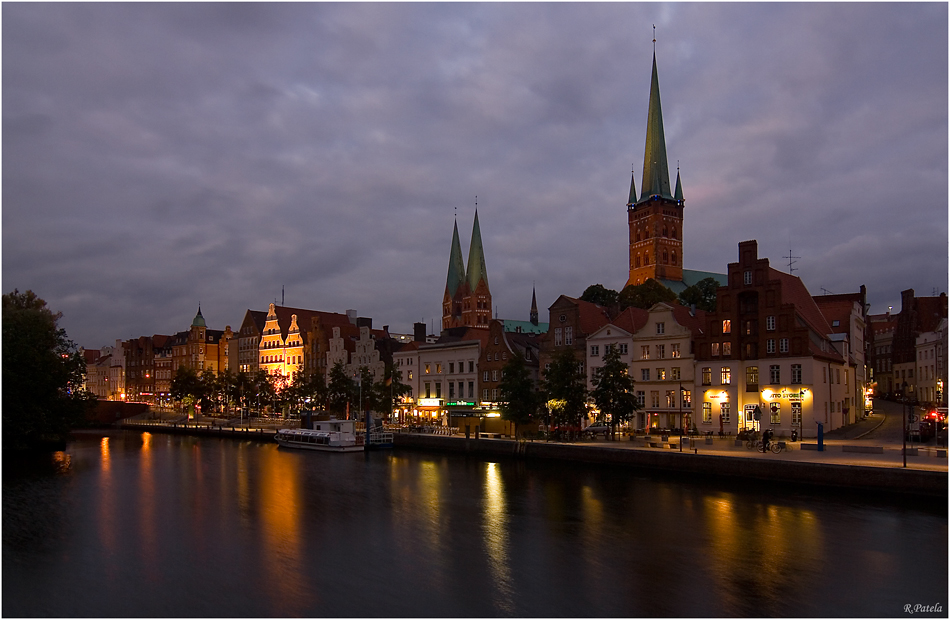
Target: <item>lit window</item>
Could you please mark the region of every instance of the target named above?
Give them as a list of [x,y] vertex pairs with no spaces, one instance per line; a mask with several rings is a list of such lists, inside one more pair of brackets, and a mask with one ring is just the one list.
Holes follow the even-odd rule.
[[721,367],[721,385],[727,385],[731,384],[731,369],[728,367]]
[[730,334],[731,332],[731,320],[727,319],[722,321],[722,333],[725,334]]

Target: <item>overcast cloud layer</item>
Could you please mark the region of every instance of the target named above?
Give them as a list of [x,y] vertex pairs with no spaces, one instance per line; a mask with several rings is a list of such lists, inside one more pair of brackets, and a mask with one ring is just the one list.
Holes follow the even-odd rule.
[[672,183],[679,162],[686,201],[685,267],[724,273],[742,240],[758,239],[760,255],[787,271],[789,249],[797,258],[796,271],[813,294],[852,292],[867,284],[872,313],[900,307],[900,290],[914,287],[920,296],[946,290],[948,269],[948,4],[148,4],[2,4],[3,116],[3,291],[32,289],[65,315],[62,324],[75,342],[92,349],[123,339],[187,329],[199,303],[211,328],[238,328],[247,308],[265,310],[286,286],[286,305],[341,313],[350,307],[399,333],[421,319],[438,329],[455,212],[466,260],[476,197],[491,290],[500,317],[527,320],[533,282],[542,312],[561,294],[577,296],[593,282],[620,290],[627,276],[626,206],[632,164],[640,188],[653,46],[652,24],[656,24],[656,52]]

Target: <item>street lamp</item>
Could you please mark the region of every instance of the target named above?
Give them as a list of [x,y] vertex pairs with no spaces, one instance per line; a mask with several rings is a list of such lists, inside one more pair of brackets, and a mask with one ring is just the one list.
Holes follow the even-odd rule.
[[903,459],[903,467],[906,468],[907,444],[906,446],[907,430],[907,414],[906,410],[907,400],[907,389],[908,385],[906,381],[904,381],[902,387],[903,396],[902,411],[903,420],[902,429],[902,439],[903,447],[902,451]]

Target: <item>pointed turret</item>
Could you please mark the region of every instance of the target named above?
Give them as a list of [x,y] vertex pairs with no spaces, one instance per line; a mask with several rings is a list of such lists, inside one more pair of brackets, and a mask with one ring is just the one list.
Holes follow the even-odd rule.
[[677,172],[674,195],[673,197],[677,202],[682,203],[684,202],[682,187],[680,177],[679,166]]
[[456,221],[454,227],[447,278],[446,288],[449,298],[454,298],[459,286],[465,281],[465,271],[460,244],[458,230]]
[[477,211],[476,209],[469,254],[467,267],[468,281],[470,290],[474,293],[478,286],[479,282],[483,280],[488,287],[487,273],[481,237]]
[[530,314],[530,320],[531,324],[537,326],[539,321],[539,315],[537,306],[535,290],[533,285],[532,294],[532,298]]
[[192,323],[192,327],[206,327],[206,323],[204,318],[201,313],[200,304],[198,310],[198,311]]
[[628,200],[628,206],[636,204],[637,200],[637,195],[635,185],[635,171],[632,171],[631,176],[630,190]]
[[648,199],[655,195],[672,200],[670,189],[668,165],[663,124],[655,53],[654,52],[646,138],[644,156],[643,178],[641,186],[642,192],[640,197],[641,201]]

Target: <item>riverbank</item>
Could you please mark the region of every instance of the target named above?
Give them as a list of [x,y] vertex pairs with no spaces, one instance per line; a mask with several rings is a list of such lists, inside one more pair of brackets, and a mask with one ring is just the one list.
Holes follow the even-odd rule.
[[804,485],[918,495],[946,499],[948,495],[948,478],[945,461],[933,468],[905,468],[871,460],[871,455],[862,454],[854,458],[839,447],[837,462],[813,462],[808,451],[796,450],[786,453],[784,458],[749,451],[730,453],[725,450],[702,449],[686,450],[636,447],[620,442],[573,444],[550,442],[524,442],[500,439],[471,439],[409,434],[399,434],[394,437],[395,447],[400,448],[470,454],[485,458],[515,458],[572,461],[606,465],[617,465],[648,470],[704,476],[717,476]]
[[[763,454],[737,447],[732,439],[696,442],[695,448],[679,450],[677,445],[653,448],[643,441],[604,441],[572,443],[502,439],[467,439],[461,436],[396,433],[393,446],[402,449],[466,454],[485,458],[512,458],[565,461],[618,466],[695,476],[716,476],[813,486],[916,495],[946,499],[948,495],[947,459],[925,454],[908,456],[908,468],[902,467],[902,455],[889,449],[876,453],[850,452],[846,441],[827,441],[824,452],[802,449],[802,444],[789,444],[791,449],[779,455]],[[277,428],[222,427],[211,424],[150,424],[138,422],[119,425],[121,429],[129,430],[245,440],[272,441]]]

